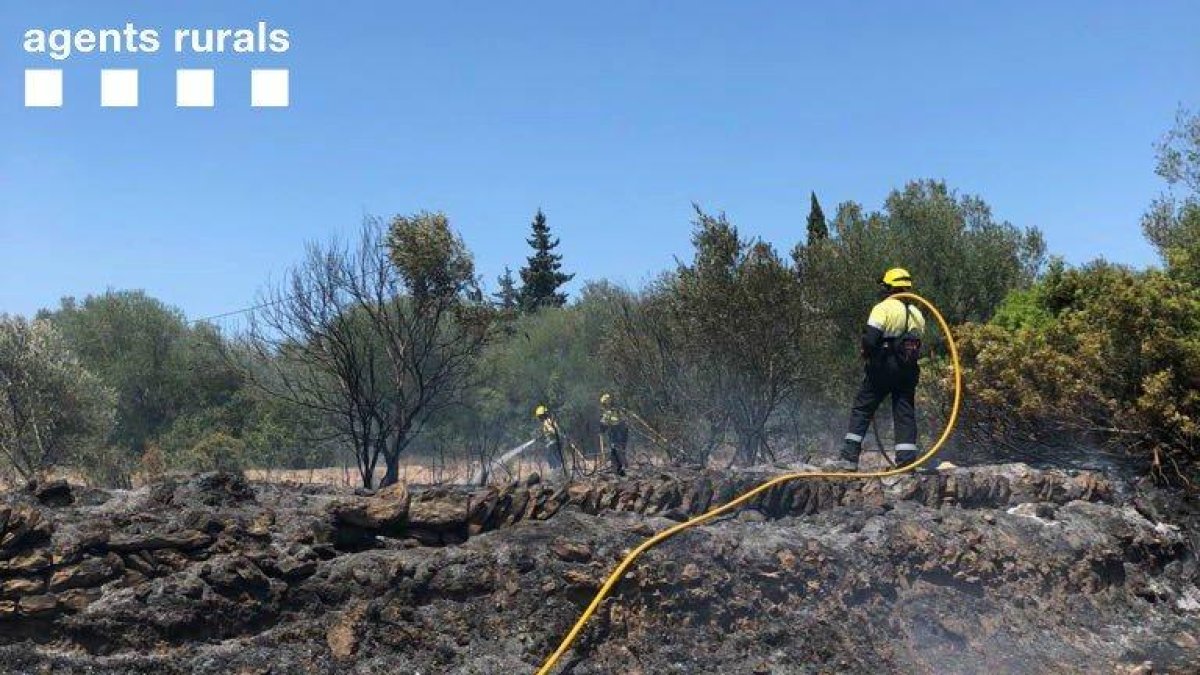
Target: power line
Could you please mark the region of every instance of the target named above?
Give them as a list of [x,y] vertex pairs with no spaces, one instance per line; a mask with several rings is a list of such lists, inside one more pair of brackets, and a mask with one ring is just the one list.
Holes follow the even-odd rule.
[[[260,310],[304,297],[308,297],[318,292],[320,289],[315,288],[308,291],[285,296],[251,306],[222,313],[190,320],[186,323],[193,325],[200,323]],[[361,275],[348,274],[349,282],[356,282],[372,274],[379,273],[387,263],[379,262]]]
[[301,295],[311,295],[314,291],[309,291],[308,293],[298,294],[284,297],[271,301],[244,308],[213,315],[188,320],[188,324],[196,324],[243,314],[263,309],[289,301],[301,297]]

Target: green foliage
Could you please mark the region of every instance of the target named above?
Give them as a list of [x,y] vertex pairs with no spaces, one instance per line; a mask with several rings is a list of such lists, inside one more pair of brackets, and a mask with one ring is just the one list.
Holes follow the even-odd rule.
[[553,252],[559,243],[558,239],[552,237],[543,212],[539,208],[531,225],[531,236],[527,241],[534,252],[527,260],[527,265],[519,271],[523,284],[520,292],[520,306],[525,311],[532,311],[545,307],[561,307],[566,303],[567,295],[557,290],[564,284],[572,279],[574,275],[561,272],[562,256]]
[[829,235],[829,231],[825,216],[814,192],[810,193],[810,212],[807,219],[807,241],[810,245],[815,242],[827,239]]
[[1064,262],[1058,257],[1051,261],[1042,283],[1025,288],[1018,288],[1010,291],[997,308],[990,323],[1011,330],[1026,328],[1042,329],[1054,320],[1051,298],[1047,296],[1049,288],[1061,288],[1066,267]]
[[444,214],[423,212],[410,217],[397,216],[389,227],[386,242],[391,260],[411,298],[419,304],[430,298],[441,299],[458,298],[474,284],[474,267],[473,258],[459,235],[452,230]]
[[209,326],[190,327],[179,311],[138,291],[109,291],[101,295],[88,296],[81,302],[66,297],[56,311],[43,313],[62,333],[68,345],[78,356],[83,365],[117,393],[117,415],[110,442],[124,449],[132,461],[141,455],[147,442],[164,433],[179,416],[227,401],[242,384],[239,375],[224,362],[215,346],[220,342],[215,330]]
[[493,296],[496,308],[506,312],[515,312],[519,307],[520,295],[511,269],[506,266],[504,274],[497,278],[498,290]]
[[737,437],[739,462],[752,463],[771,455],[769,425],[784,403],[800,394],[802,386],[815,378],[813,363],[821,335],[794,270],[767,243],[744,238],[723,215],[711,216],[698,210],[693,237],[694,257],[690,264],[681,264],[673,275],[661,279],[655,290],[643,298],[641,307],[625,310],[609,346],[624,400],[642,405],[658,432],[680,444],[687,457],[704,460],[730,426]]
[[1062,434],[1097,438],[1151,458],[1158,469],[1200,460],[1200,289],[1159,271],[1138,272],[1105,263],[1094,263],[1081,269],[1063,270],[1039,283],[1030,295],[1039,321],[965,326],[960,333],[960,342],[972,393],[967,426],[982,438],[1008,437],[1027,441]]
[[1200,115],[1180,111],[1175,126],[1158,145],[1157,173],[1166,180],[1170,188],[1181,188],[1182,196],[1169,191],[1153,201],[1142,222],[1143,229],[1148,239],[1157,248],[1171,275],[1200,285]]
[[235,472],[245,469],[246,449],[245,442],[222,431],[215,431],[202,438],[188,450],[184,457],[179,458],[183,466],[192,471],[212,471]]
[[57,465],[72,462],[79,466],[109,467],[103,448],[104,439],[113,425],[115,394],[96,376],[87,370],[70,350],[58,330],[47,320],[27,321],[23,318],[0,315],[0,389],[4,402],[0,407],[0,457],[6,470],[14,471],[24,479],[31,479]]
[[513,426],[509,431],[513,440],[526,440],[534,430],[533,407],[542,403],[554,410],[563,432],[580,443],[590,446],[599,393],[610,383],[604,362],[597,358],[608,326],[612,298],[621,292],[607,285],[589,285],[584,287],[579,300],[572,305],[560,308],[548,307],[536,313],[523,315],[512,324],[509,335],[489,347],[484,359],[484,371],[488,376],[488,394],[503,401]]
[[698,210],[693,241],[696,255],[692,264],[678,267],[672,302],[687,335],[686,352],[699,360],[710,374],[712,407],[728,417],[738,438],[738,460],[748,465],[771,455],[766,427],[781,404],[798,393],[807,378],[814,379],[811,345],[820,334],[793,269],[766,242],[744,239],[723,215],[712,217]]
[[1019,227],[993,219],[990,207],[979,197],[958,195],[940,181],[916,181],[888,196],[883,211],[865,214],[860,206],[849,201],[839,206],[829,240],[795,248],[793,254],[805,285],[824,290],[813,297],[834,324],[843,340],[853,340],[861,329],[863,310],[877,300],[877,281],[884,270],[900,265],[914,274],[917,291],[934,301],[952,324],[989,320],[1009,290],[1028,286],[1045,263],[1045,243],[1039,230]]

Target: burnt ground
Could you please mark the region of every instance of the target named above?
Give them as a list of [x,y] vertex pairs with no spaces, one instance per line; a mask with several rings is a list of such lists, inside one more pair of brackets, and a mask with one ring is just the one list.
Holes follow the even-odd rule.
[[[766,473],[681,471],[559,486],[533,482],[499,488],[394,488],[378,493],[248,482],[239,476],[211,474],[170,480],[133,491],[102,491],[51,482],[0,495],[0,671],[20,673],[532,673],[561,638],[623,552],[651,533],[723,501],[765,477]],[[1093,673],[1200,672],[1200,598],[1194,504],[1176,495],[1087,471],[1040,470],[1009,464],[957,469],[889,481],[793,483],[769,493],[752,508],[676,537],[642,558],[603,606],[560,671],[575,673]]]

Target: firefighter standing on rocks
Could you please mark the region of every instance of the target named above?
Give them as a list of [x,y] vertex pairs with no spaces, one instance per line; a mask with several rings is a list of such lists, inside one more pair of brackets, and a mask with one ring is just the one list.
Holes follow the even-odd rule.
[[606,443],[612,470],[619,476],[625,476],[623,457],[627,446],[629,433],[629,428],[622,411],[616,407],[610,393],[603,393],[600,398],[601,413],[600,424]]
[[534,417],[541,422],[539,430],[543,446],[545,459],[551,471],[563,471],[565,460],[563,449],[563,443],[560,431],[554,417],[545,405],[538,405],[534,412]]
[[874,414],[885,398],[891,396],[895,443],[895,461],[899,468],[911,464],[917,459],[917,432],[915,410],[915,395],[920,373],[918,362],[926,320],[918,307],[893,295],[913,290],[912,277],[904,268],[888,269],[880,281],[884,298],[871,311],[861,339],[861,350],[865,363],[863,380],[853,404],[848,427],[840,455],[841,459],[857,468],[862,442]]

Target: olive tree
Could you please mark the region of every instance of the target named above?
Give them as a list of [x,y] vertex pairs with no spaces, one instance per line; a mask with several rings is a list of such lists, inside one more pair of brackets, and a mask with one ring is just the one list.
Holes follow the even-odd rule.
[[615,321],[608,349],[622,393],[660,427],[659,433],[681,444],[685,458],[704,462],[729,430],[736,436],[735,461],[748,465],[776,455],[771,446],[771,427],[785,404],[816,379],[812,346],[822,331],[793,267],[765,242],[747,239],[723,215],[713,216],[698,210],[693,234],[694,258],[663,278],[635,304],[630,300]]
[[328,419],[330,429],[353,449],[364,485],[371,488],[377,464],[382,461],[386,470],[381,485],[397,482],[400,456],[433,416],[460,401],[473,382],[475,362],[491,334],[494,313],[478,291],[472,255],[441,213],[420,213],[410,217],[396,217],[387,225],[377,219],[366,222],[355,244],[310,245],[306,260],[290,272],[287,282],[269,291],[251,322],[250,343],[261,365],[256,381],[261,387]]
[[4,396],[0,408],[0,453],[7,467],[27,481],[56,466],[76,460],[86,460],[85,452],[102,445],[113,424],[116,394],[82,366],[77,358],[68,350],[62,337],[48,320],[28,321],[21,317],[0,315],[0,392]]
[[1158,144],[1156,173],[1168,182],[1169,190],[1153,201],[1142,221],[1143,229],[1148,239],[1157,249],[1171,274],[1195,284],[1200,284],[1200,114],[1180,111],[1175,125]]

